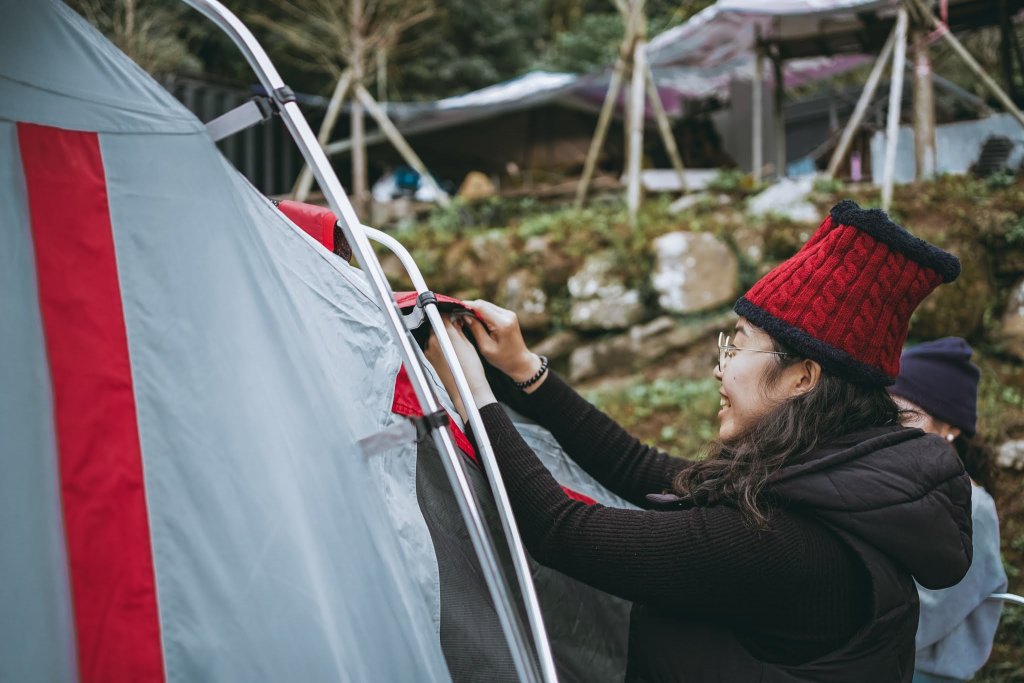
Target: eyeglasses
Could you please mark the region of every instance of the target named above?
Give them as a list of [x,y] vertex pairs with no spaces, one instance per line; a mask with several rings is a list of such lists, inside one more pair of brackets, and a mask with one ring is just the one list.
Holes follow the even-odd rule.
[[719,356],[718,366],[720,370],[724,369],[727,360],[731,358],[737,351],[750,351],[760,353],[765,353],[775,355],[782,357],[788,357],[792,355],[788,353],[775,351],[745,348],[743,347],[738,347],[731,343],[731,336],[727,336],[724,332],[720,332],[718,340]]

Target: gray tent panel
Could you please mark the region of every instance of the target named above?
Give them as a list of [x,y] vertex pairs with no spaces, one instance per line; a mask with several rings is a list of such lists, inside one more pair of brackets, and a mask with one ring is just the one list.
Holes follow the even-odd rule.
[[76,678],[74,638],[58,479],[55,435],[51,415],[52,399],[37,296],[33,249],[24,202],[25,188],[17,146],[15,126],[0,120],[0,282],[0,505],[0,681],[70,681]]
[[203,126],[140,68],[122,54],[91,26],[66,6],[52,0],[0,0],[0,87],[4,91],[0,103],[0,119],[27,121],[75,130],[106,132],[131,132],[192,133],[202,130]]
[[102,141],[121,279],[133,284],[122,293],[140,424],[167,670],[186,680],[442,680],[448,676],[433,636],[432,620],[407,572],[382,500],[355,443],[363,430],[381,428],[389,407],[389,391],[380,381],[381,366],[397,366],[376,307],[338,305],[363,296],[322,252],[291,226],[229,168],[206,138],[103,136]]

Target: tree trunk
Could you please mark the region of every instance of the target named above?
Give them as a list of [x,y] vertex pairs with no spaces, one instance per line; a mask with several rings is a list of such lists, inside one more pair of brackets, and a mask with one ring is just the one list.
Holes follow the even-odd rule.
[[[363,104],[354,98],[350,110],[351,117],[350,134],[353,143],[352,154],[352,191],[357,212],[363,220],[368,220],[370,207],[367,176],[367,166]],[[362,0],[351,0],[352,60],[353,86],[358,87],[362,85],[364,77],[363,63],[364,59],[363,40]]]
[[914,85],[913,94],[913,126],[915,146],[915,180],[919,181],[934,178],[936,165],[936,143],[934,91],[927,35],[924,30],[916,29],[913,34]]

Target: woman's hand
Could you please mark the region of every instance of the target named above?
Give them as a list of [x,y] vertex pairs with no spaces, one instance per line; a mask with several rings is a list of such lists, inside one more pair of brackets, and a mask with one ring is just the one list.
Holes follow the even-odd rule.
[[[466,337],[460,326],[456,326],[449,317],[445,317],[445,327],[467,380],[475,403],[478,408],[497,401],[487,381],[482,363],[476,350]],[[431,334],[425,351],[425,355],[434,368],[463,420],[468,420],[467,414],[463,405],[452,374],[435,335]]]
[[465,324],[473,336],[481,355],[493,366],[507,375],[515,382],[523,382],[534,376],[541,367],[541,359],[528,349],[522,335],[516,314],[512,311],[505,309],[483,300],[465,302],[476,313],[477,317],[469,316],[463,318]]

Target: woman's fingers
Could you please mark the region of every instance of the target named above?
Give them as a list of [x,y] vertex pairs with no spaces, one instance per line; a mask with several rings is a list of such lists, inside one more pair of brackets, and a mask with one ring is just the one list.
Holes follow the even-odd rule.
[[498,345],[488,329],[486,329],[483,323],[473,318],[467,318],[464,324],[469,327],[470,333],[474,339],[480,352],[486,357],[498,351]]

